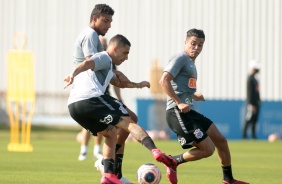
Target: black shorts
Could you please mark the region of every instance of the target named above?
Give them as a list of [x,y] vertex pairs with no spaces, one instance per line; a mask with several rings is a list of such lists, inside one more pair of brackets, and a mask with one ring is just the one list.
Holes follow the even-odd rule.
[[198,143],[205,139],[208,135],[205,133],[213,122],[211,120],[199,113],[194,110],[191,110],[187,113],[181,113],[179,109],[176,107],[173,108],[166,111],[166,118],[168,125],[171,129],[171,130],[177,134],[178,138],[178,140],[183,149],[191,148],[192,147],[192,143],[194,142]]
[[94,135],[96,136],[98,132],[105,130],[109,125],[116,125],[120,120],[122,115],[123,116],[129,116],[129,115],[124,104],[118,100],[110,96],[106,95],[103,95],[99,97],[95,97],[88,99],[79,101],[68,105],[69,111],[72,118],[84,128],[88,130]]

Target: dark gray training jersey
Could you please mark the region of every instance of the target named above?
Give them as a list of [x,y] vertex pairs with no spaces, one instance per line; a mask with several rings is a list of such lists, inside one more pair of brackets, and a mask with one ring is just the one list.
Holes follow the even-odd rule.
[[[197,71],[195,63],[184,51],[182,52],[177,54],[173,56],[170,60],[168,64],[165,68],[164,71],[169,73],[173,76],[173,80],[171,82],[172,87],[174,91],[179,97],[183,102],[190,105],[190,108],[193,108],[193,103],[192,99],[193,95],[196,91]],[[167,110],[177,106],[175,102],[168,96],[167,99]]]

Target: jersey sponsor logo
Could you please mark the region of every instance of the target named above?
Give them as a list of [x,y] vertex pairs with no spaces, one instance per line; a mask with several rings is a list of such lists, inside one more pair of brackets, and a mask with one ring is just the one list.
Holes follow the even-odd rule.
[[100,121],[100,122],[106,124],[111,124],[109,123],[113,122],[113,117],[111,115],[107,115],[109,116],[104,117],[103,121],[101,118]]
[[189,88],[196,89],[196,79],[194,78],[189,78],[188,85]]
[[204,134],[203,133],[200,129],[196,129],[194,132],[195,137],[198,139],[202,138]]

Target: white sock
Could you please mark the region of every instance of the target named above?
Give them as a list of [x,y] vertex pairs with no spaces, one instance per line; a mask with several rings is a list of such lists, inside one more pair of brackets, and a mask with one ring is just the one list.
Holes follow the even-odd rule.
[[96,155],[100,153],[101,153],[101,146],[99,145],[94,145],[93,154]]
[[87,152],[88,146],[86,145],[81,145],[80,153],[84,153]]

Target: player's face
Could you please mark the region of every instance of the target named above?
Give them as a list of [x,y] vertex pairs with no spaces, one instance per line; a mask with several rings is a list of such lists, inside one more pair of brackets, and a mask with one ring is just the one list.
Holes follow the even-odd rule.
[[119,65],[123,63],[124,61],[128,59],[128,55],[130,50],[130,46],[127,45],[122,47],[117,47],[115,50],[115,59],[113,61],[115,65]]
[[108,31],[111,26],[112,19],[112,15],[106,14],[104,14],[99,17],[94,16],[94,28],[96,32],[97,32],[99,36],[100,35],[104,36]]
[[203,38],[199,38],[194,36],[191,37],[186,39],[185,44],[185,51],[188,56],[192,59],[195,60],[200,53],[201,53],[204,43],[205,40]]

